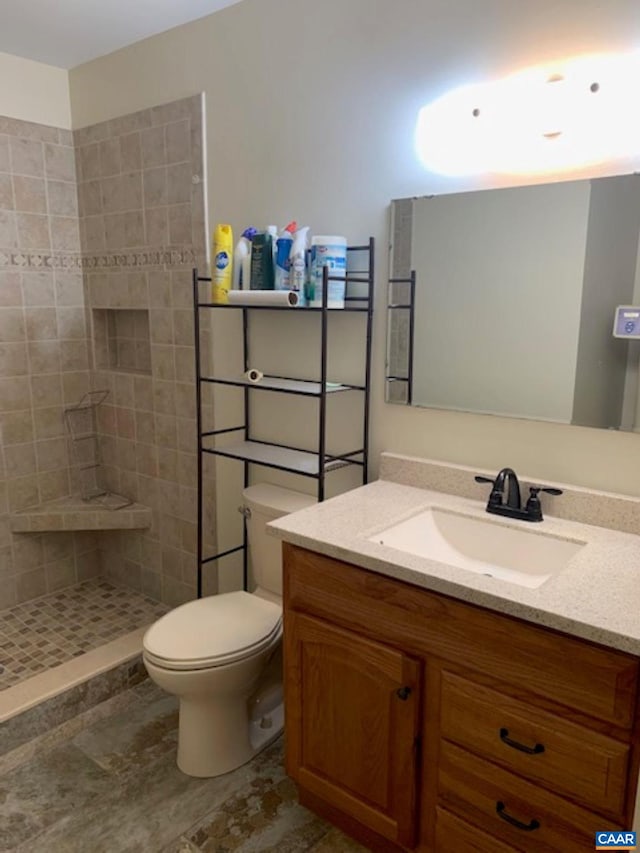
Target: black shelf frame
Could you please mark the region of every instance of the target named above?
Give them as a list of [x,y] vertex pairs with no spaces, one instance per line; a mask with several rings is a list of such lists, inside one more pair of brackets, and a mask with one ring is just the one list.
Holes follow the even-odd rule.
[[[389,295],[394,284],[407,284],[409,291],[409,301],[405,303],[395,303],[389,300],[389,296],[387,302],[387,311],[404,310],[409,310],[409,335],[407,361],[408,361],[406,375],[402,376],[385,373],[385,383],[399,382],[406,383],[407,390],[405,405],[412,405],[413,385],[413,366],[415,323],[416,270],[412,270],[407,278],[398,277],[389,279]],[[390,355],[387,351],[387,366]],[[389,331],[387,331],[387,340],[389,340]]]
[[[375,240],[371,237],[366,244],[347,247],[347,253],[368,253],[368,269],[348,272],[345,276],[331,276],[327,267],[323,269],[323,306],[296,308],[266,305],[219,304],[200,301],[200,284],[212,282],[211,277],[201,276],[195,268],[192,275],[194,314],[197,448],[197,597],[202,598],[203,582],[203,567],[224,557],[243,551],[243,587],[247,590],[247,526],[243,523],[243,541],[241,545],[213,555],[203,555],[204,532],[203,527],[204,484],[203,461],[206,454],[242,461],[244,489],[249,486],[251,465],[279,470],[316,480],[318,502],[325,500],[325,477],[333,470],[347,466],[359,466],[362,470],[362,484],[368,483],[371,371],[375,262]],[[294,315],[313,313],[320,314],[320,378],[309,382],[318,386],[318,390],[274,387],[224,377],[204,376],[201,369],[201,310],[229,310],[242,312],[243,363],[245,372],[249,369],[249,314],[254,311],[284,311]],[[311,451],[287,445],[251,439],[251,395],[253,391],[294,395],[318,400],[318,449]],[[327,386],[328,338],[329,316],[351,312],[366,315],[364,384],[345,383],[338,388]],[[326,437],[327,400],[331,395],[358,392],[363,395],[363,441],[360,449],[341,454],[327,453]],[[202,388],[208,384],[243,388],[244,424],[229,428],[203,431]],[[256,459],[250,452],[243,455],[230,452],[230,446],[216,446],[216,437],[241,432],[245,444],[301,453],[317,459],[317,470],[308,470],[281,462]],[[333,281],[345,282],[345,306],[341,309],[328,308],[328,284]],[[366,284],[366,295],[350,295],[349,285]],[[268,376],[267,380],[290,379],[300,382],[309,381],[281,376]],[[210,440],[213,446],[205,446]]]

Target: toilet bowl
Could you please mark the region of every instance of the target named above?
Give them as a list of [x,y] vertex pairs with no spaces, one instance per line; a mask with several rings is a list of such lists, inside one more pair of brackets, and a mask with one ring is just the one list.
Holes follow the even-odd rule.
[[177,764],[185,774],[200,777],[214,777],[230,771],[247,762],[280,734],[283,724],[281,657],[282,618],[282,567],[280,542],[266,533],[266,522],[315,503],[310,496],[266,484],[245,488],[243,496],[251,558],[256,587],[253,593],[237,591],[190,601],[162,617],[148,629],[143,639],[143,659],[151,680],[180,699]]

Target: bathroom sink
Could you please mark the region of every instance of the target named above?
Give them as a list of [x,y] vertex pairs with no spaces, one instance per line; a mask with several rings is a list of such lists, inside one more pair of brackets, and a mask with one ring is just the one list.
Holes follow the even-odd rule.
[[560,573],[574,556],[587,544],[583,541],[563,538],[543,531],[504,525],[491,519],[478,518],[438,507],[431,507],[370,537],[370,541],[479,574],[500,579],[531,588],[539,587],[550,578]]

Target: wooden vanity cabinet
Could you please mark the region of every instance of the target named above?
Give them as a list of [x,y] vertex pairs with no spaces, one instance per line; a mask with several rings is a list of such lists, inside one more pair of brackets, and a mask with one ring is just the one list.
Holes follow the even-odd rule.
[[336,808],[346,808],[352,816],[384,837],[411,847],[415,841],[415,820],[417,781],[417,738],[419,725],[420,665],[418,661],[398,650],[364,638],[311,617],[294,612],[288,618],[287,629],[293,641],[287,647],[288,726],[292,736],[288,740],[287,761],[300,785]]
[[637,716],[638,660],[632,656],[421,589],[285,543],[284,548],[286,770],[299,785],[300,800],[376,851],[416,850],[428,853],[507,853],[515,851],[579,853],[593,848],[595,831],[631,828],[640,760]]

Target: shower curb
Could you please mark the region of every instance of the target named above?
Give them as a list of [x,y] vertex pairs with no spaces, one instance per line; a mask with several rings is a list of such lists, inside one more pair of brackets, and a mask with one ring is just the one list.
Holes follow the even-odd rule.
[[148,677],[142,661],[141,654],[137,655],[106,670],[89,676],[84,680],[57,694],[14,714],[2,722],[0,729],[0,763],[3,756],[27,743],[38,738],[90,709],[139,684]]

